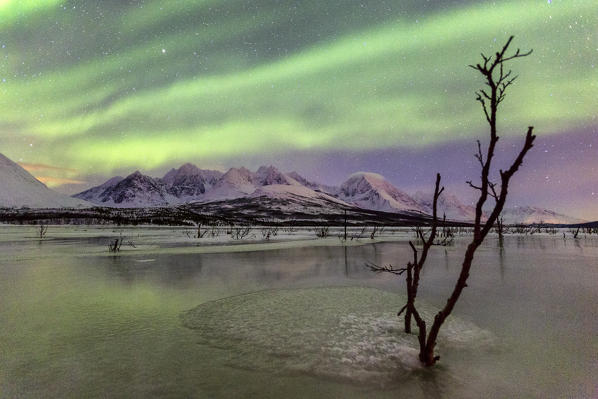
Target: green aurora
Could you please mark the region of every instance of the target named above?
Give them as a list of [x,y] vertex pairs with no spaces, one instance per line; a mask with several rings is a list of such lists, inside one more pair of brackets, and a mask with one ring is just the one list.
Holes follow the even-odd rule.
[[108,1],[0,0],[0,152],[22,162],[51,165],[71,169],[60,173],[62,177],[79,178],[92,172],[106,174],[123,167],[157,168],[179,162],[201,160],[201,167],[263,153],[326,150],[355,151],[402,147],[419,148],[478,136],[485,125],[473,92],[482,84],[477,74],[466,65],[478,60],[480,51],[491,53],[513,33],[517,47],[534,49],[534,55],[512,65],[520,76],[501,114],[505,134],[520,134],[531,123],[542,136],[595,125],[598,102],[598,11],[595,0],[551,1],[373,1],[362,4],[347,0],[333,2],[260,0],[249,2],[234,0]]

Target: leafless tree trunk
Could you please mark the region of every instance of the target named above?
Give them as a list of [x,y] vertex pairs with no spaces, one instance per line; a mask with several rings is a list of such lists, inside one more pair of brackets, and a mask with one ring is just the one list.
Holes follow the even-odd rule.
[[345,208],[344,213],[344,240],[346,243],[347,239],[347,211]]
[[[512,71],[505,72],[504,65],[508,61],[529,55],[531,51],[522,54],[518,48],[513,55],[507,56],[506,52],[514,36],[511,36],[501,50],[494,57],[482,55],[483,62],[471,67],[482,74],[489,89],[490,93],[483,89],[477,92],[477,99],[481,105],[490,128],[490,141],[484,158],[479,140],[476,157],[481,167],[481,183],[478,187],[469,180],[468,184],[481,192],[477,202],[473,238],[466,250],[460,274],[455,286],[445,306],[436,315],[426,339],[426,323],[414,312],[419,329],[420,353],[420,360],[427,366],[432,366],[439,358],[434,352],[439,331],[445,321],[449,317],[463,290],[467,285],[467,281],[476,251],[496,222],[503,209],[507,197],[510,180],[520,167],[527,152],[532,148],[535,138],[533,134],[533,127],[528,127],[523,146],[516,158],[506,171],[500,170],[500,188],[490,180],[491,167],[496,145],[499,138],[497,134],[497,113],[499,105],[505,98],[506,90],[513,82],[517,76],[511,77]],[[483,208],[489,196],[495,198],[494,206],[486,221],[482,223]]]
[[[497,133],[497,113],[499,105],[505,98],[506,89],[512,84],[516,77],[511,77],[512,71],[505,72],[504,65],[508,61],[529,55],[532,51],[522,54],[518,48],[512,56],[505,55],[513,38],[512,35],[500,51],[494,57],[482,55],[483,62],[472,67],[482,74],[489,89],[478,90],[476,100],[480,102],[490,129],[490,141],[484,158],[481,142],[477,141],[477,152],[475,156],[481,167],[481,183],[478,187],[470,181],[466,182],[473,188],[481,192],[476,205],[476,210],[472,240],[466,250],[459,277],[445,306],[436,314],[428,332],[426,323],[419,313],[415,305],[421,272],[427,258],[428,252],[434,241],[438,222],[437,215],[437,201],[444,188],[440,188],[441,176],[437,174],[433,206],[432,229],[427,239],[419,228],[416,233],[423,243],[423,248],[420,255],[412,242],[409,243],[413,252],[413,261],[409,262],[405,268],[395,269],[390,265],[381,267],[370,263],[366,265],[374,272],[387,272],[397,275],[406,273],[407,303],[398,313],[405,312],[405,332],[411,332],[411,318],[415,319],[418,329],[418,339],[420,348],[419,359],[426,366],[433,366],[439,358],[435,353],[436,343],[440,329],[453,310],[467,282],[475,253],[497,221],[503,209],[507,197],[510,180],[520,167],[527,152],[532,148],[535,138],[532,127],[528,127],[523,147],[507,171],[500,170],[500,185],[490,180],[492,162],[499,137]],[[495,199],[494,207],[485,222],[482,221],[483,209],[489,196]]]
[[504,231],[504,226],[503,219],[502,217],[498,217],[496,221],[496,231],[498,235],[499,242],[499,246],[502,248],[503,247]]
[[413,253],[413,261],[409,262],[405,268],[394,269],[391,265],[381,267],[372,263],[366,264],[369,269],[375,272],[387,272],[397,275],[401,275],[406,272],[407,303],[400,309],[397,315],[398,317],[405,311],[404,322],[405,333],[411,333],[411,320],[414,315],[415,309],[415,302],[419,285],[420,273],[425,263],[430,248],[433,244],[436,236],[438,223],[437,210],[437,204],[439,196],[443,193],[444,187],[440,187],[441,176],[437,173],[433,203],[433,211],[430,234],[426,238],[421,228],[416,229],[418,237],[424,244],[420,255],[412,241],[408,241]]
[[48,228],[48,226],[42,223],[41,225],[40,223],[39,234],[39,238],[41,239],[45,238]]

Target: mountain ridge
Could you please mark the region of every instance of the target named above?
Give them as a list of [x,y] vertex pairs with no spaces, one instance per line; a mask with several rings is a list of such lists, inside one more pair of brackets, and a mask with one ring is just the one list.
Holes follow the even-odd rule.
[[[401,190],[388,181],[384,176],[371,172],[357,172],[352,174],[338,186],[328,186],[311,181],[294,171],[285,174],[272,165],[260,167],[254,172],[244,167],[233,167],[223,173],[219,171],[201,169],[189,162],[176,169],[172,169],[161,178],[146,177],[146,186],[136,187],[141,198],[146,198],[145,202],[137,200],[130,189],[122,187],[127,193],[115,194],[122,200],[117,203],[105,200],[98,188],[111,189],[109,182],[114,178],[118,185],[129,177],[119,180],[115,177],[100,185],[73,196],[84,199],[101,206],[129,207],[178,205],[189,203],[203,203],[244,198],[258,198],[271,197],[293,199],[294,202],[300,197],[307,199],[319,198],[343,206],[355,206],[363,209],[386,212],[403,212],[417,214],[432,214],[432,193],[417,192],[411,195]],[[535,223],[542,221],[556,223],[585,222],[582,220],[538,207],[521,206],[504,210],[505,222],[510,223],[524,222]],[[446,192],[440,197],[438,205],[439,216],[446,215],[448,220],[463,221],[472,221],[475,216],[475,207],[464,203],[455,195]],[[90,197],[85,193],[93,193],[96,197]]]
[[[245,207],[251,207],[251,202],[275,205],[271,212],[294,212],[298,214],[316,211],[338,213],[345,209],[360,209],[424,217],[432,212],[432,193],[417,192],[411,195],[396,187],[380,174],[369,172],[355,172],[338,186],[329,186],[310,181],[296,172],[283,173],[273,165],[259,167],[255,172],[243,167],[231,168],[225,173],[215,170],[201,169],[189,162],[167,172],[163,177],[153,177],[143,174],[138,170],[125,177],[115,176],[103,183],[70,197],[51,190],[15,162],[0,154],[0,208],[89,208],[95,206],[114,208],[137,208],[170,207],[188,204],[231,204],[240,199]],[[505,208],[502,215],[506,224],[525,223],[579,224],[586,221],[543,208],[528,205]],[[448,220],[467,222],[475,218],[475,208],[462,202],[457,196],[444,192],[438,202],[439,216],[446,215]]]

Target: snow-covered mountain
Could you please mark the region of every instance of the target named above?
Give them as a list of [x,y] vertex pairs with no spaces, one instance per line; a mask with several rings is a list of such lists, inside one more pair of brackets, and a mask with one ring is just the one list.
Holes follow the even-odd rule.
[[410,196],[397,188],[389,182],[381,175],[375,173],[359,172],[351,175],[340,187],[338,194],[338,198],[346,202],[360,207],[366,209],[390,212],[402,211],[417,212],[426,212],[426,208],[416,201]]
[[[464,204],[459,198],[454,195],[444,191],[439,198],[437,208],[437,213],[439,218],[442,218],[445,213],[447,220],[467,221],[471,221],[475,219],[475,206]],[[419,191],[413,195],[414,200],[416,201],[425,208],[425,213],[432,214],[433,212],[433,193],[427,193]]]
[[325,193],[332,195],[337,195],[339,189],[338,187],[326,185],[311,181],[307,179],[295,171],[293,171],[286,174],[300,184],[313,190]]
[[176,169],[171,169],[161,180],[166,186],[169,193],[183,202],[189,202],[185,200],[193,200],[199,197],[216,185],[223,174],[219,171],[213,170],[203,170],[192,164],[187,163]]
[[[412,196],[400,190],[378,173],[360,172],[353,174],[339,187],[327,186],[308,180],[296,172],[284,173],[273,166],[262,166],[253,172],[244,167],[232,168],[225,173],[213,170],[203,170],[191,164],[184,164],[180,168],[171,170],[161,178],[153,178],[136,172],[124,178],[118,177],[113,178],[101,185],[90,189],[74,196],[102,206],[119,207],[144,207],[178,205],[188,203],[204,203],[228,201],[243,199],[250,201],[262,201],[266,198],[276,199],[280,203],[288,202],[289,206],[296,207],[303,203],[323,202],[328,207],[349,207],[354,206],[369,210],[399,213],[410,212],[432,214],[432,193],[417,192]],[[565,224],[578,223],[583,221],[548,210],[535,207],[517,207],[503,210],[504,223],[556,223]],[[439,218],[445,213],[448,220],[472,221],[476,215],[474,206],[465,204],[454,195],[444,192],[439,199]]]
[[133,208],[138,207],[165,206],[176,203],[176,198],[168,192],[167,186],[160,180],[141,174],[138,170],[123,179],[114,178],[99,186],[85,191],[74,196],[76,198],[84,198],[97,205],[111,207]]
[[502,217],[505,224],[514,224],[518,223],[527,224],[541,223],[552,224],[574,224],[587,222],[584,220],[561,214],[554,211],[532,206],[517,206],[515,207],[505,208],[501,214]]
[[303,193],[307,197],[312,198],[316,196],[314,191],[302,185],[296,180],[272,166],[262,166],[255,173],[243,167],[230,169],[225,173],[213,170],[203,170],[191,164],[184,164],[180,168],[171,170],[162,178],[154,178],[142,174],[138,171],[124,178],[116,177],[109,180],[101,185],[75,195],[75,197],[85,199],[100,206],[119,207],[146,207],[175,205],[192,202],[205,202],[225,200],[251,196],[252,194],[280,196],[284,189],[259,191],[262,188],[272,186],[297,187],[304,188]]
[[20,166],[0,153],[0,207],[7,208],[19,208],[23,207],[36,208],[81,208],[90,207],[93,205],[82,200],[69,197],[56,192],[50,189],[42,183]]
[[[256,172],[252,172],[244,167],[238,168],[232,168],[223,175],[218,183],[216,183],[211,191],[207,192],[205,196],[197,199],[202,202],[245,197],[255,193],[263,187],[276,185],[279,186],[292,186],[303,187],[300,183],[288,175],[283,173],[273,166],[260,166]],[[266,194],[271,191],[265,190]]]
[[281,172],[273,166],[262,166],[256,171],[254,181],[258,186],[264,186],[277,184],[282,185],[301,185],[299,182],[288,175]]
[[[274,184],[272,185],[266,185],[258,188],[251,195],[251,197],[256,198],[266,196],[272,198],[277,198],[281,199],[290,198],[299,198],[322,201],[326,202],[329,205],[335,205],[340,209],[347,207],[352,207],[352,205],[328,194],[318,191],[316,191],[302,185],[278,184]],[[301,209],[297,209],[294,211],[298,211]]]
[[213,187],[213,189],[207,193],[203,197],[198,200],[202,201],[209,201],[244,197],[254,192],[256,188],[254,182],[256,178],[255,174],[249,170],[243,167],[239,168],[230,168]]
[[100,197],[105,190],[109,188],[114,186],[124,179],[123,177],[119,176],[115,176],[104,183],[98,186],[93,187],[87,190],[73,196],[73,197],[85,200],[94,203],[98,202]]

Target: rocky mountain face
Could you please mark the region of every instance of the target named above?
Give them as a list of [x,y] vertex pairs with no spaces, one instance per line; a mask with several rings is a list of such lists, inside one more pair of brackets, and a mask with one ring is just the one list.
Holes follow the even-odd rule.
[[219,180],[222,176],[222,172],[214,170],[203,170],[194,165],[189,163],[182,165],[180,168],[171,170],[160,180],[166,185],[168,193],[179,199],[194,199],[204,194],[217,184]]
[[15,162],[14,162],[0,153],[0,208],[19,208],[23,207],[36,208],[83,208],[92,206],[93,205],[83,200],[69,197],[56,192],[50,189]]
[[[284,173],[273,166],[262,166],[254,172],[244,167],[232,168],[225,173],[213,170],[203,170],[192,164],[186,164],[177,169],[173,169],[161,178],[154,178],[136,172],[124,178],[116,177],[99,186],[90,189],[74,196],[101,206],[122,207],[147,207],[176,205],[188,203],[204,203],[228,201],[239,199],[258,200],[263,202],[265,198],[273,198],[299,207],[302,202],[322,201],[333,207],[356,207],[368,210],[408,214],[432,214],[432,194],[419,192],[410,195],[399,189],[381,175],[375,173],[363,172],[354,173],[338,187],[322,185],[308,180],[296,172]],[[549,210],[533,207],[506,208],[502,215],[506,223],[524,222],[529,223],[576,223],[581,221]],[[475,206],[465,204],[456,196],[445,192],[440,197],[438,207],[439,218],[446,214],[447,220],[472,221],[475,216]]]
[[156,179],[142,174],[138,171],[113,184],[109,184],[109,181],[103,184],[103,189],[93,188],[74,196],[77,198],[88,198],[88,201],[101,206],[114,207],[141,207],[164,206],[170,205],[173,201],[175,197],[168,192],[167,187],[160,179]]

